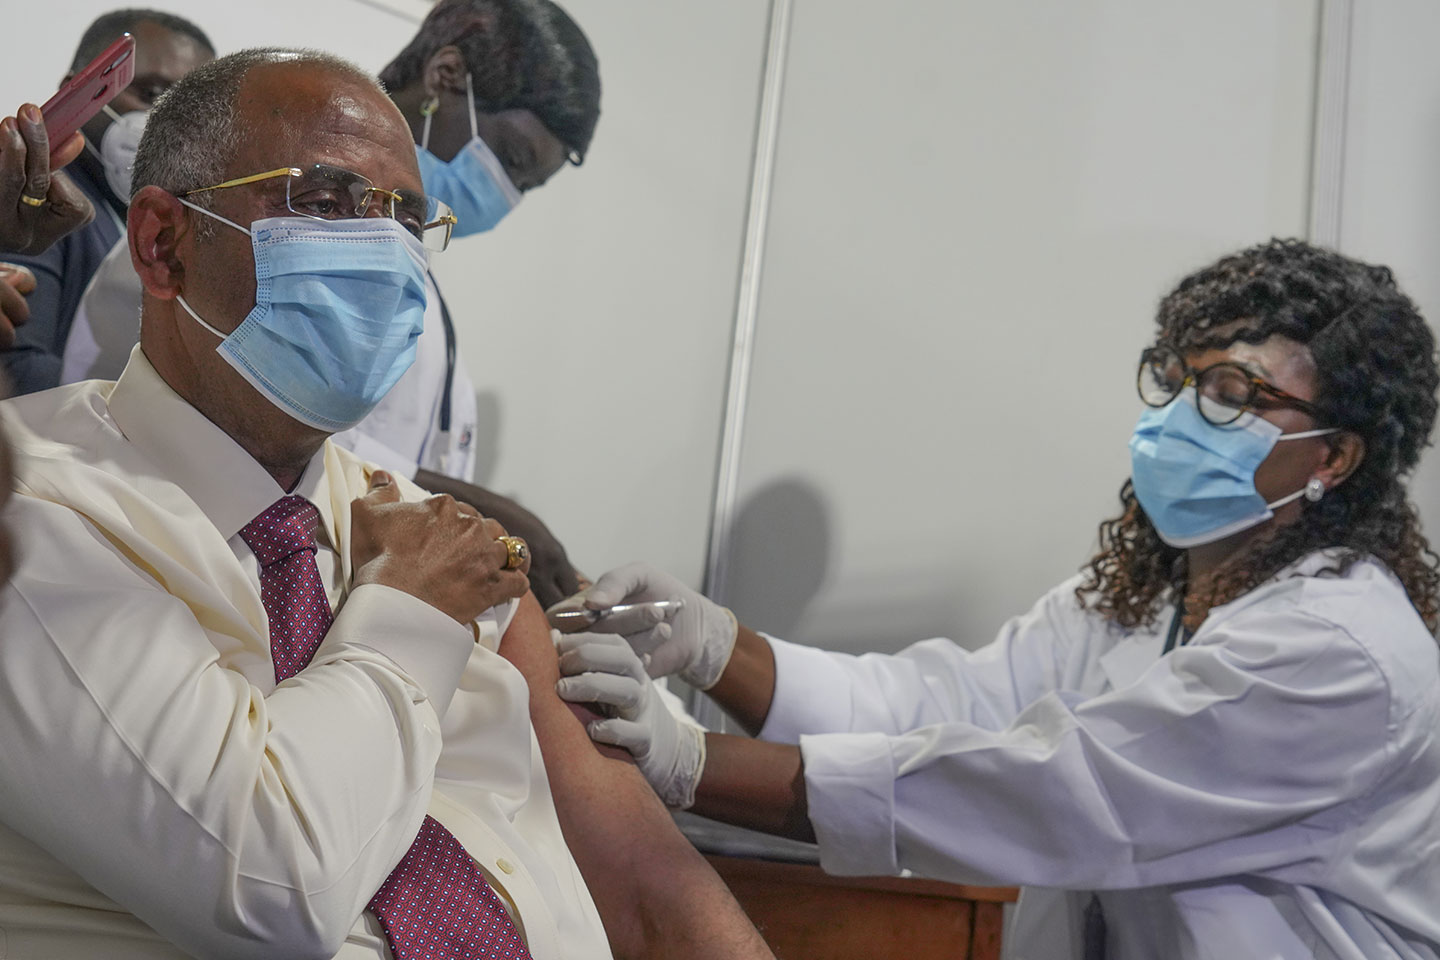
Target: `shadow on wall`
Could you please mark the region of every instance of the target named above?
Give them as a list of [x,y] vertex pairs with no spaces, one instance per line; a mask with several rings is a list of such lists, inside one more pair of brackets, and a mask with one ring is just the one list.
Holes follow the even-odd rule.
[[472,481],[479,486],[489,489],[497,466],[502,420],[502,402],[498,393],[491,391],[476,391],[477,412],[474,442],[476,453],[476,466]]
[[797,477],[782,477],[754,491],[741,505],[732,526],[730,570],[727,600],[740,621],[783,638],[792,635],[826,579],[831,540],[829,512],[819,488]]

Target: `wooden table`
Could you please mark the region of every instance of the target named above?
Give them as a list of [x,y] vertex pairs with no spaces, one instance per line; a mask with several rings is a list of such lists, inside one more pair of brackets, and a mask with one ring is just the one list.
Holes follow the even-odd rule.
[[999,960],[1003,904],[1017,899],[1015,888],[979,888],[922,879],[833,877],[813,865],[711,855],[706,858],[730,887],[779,960],[928,960]]

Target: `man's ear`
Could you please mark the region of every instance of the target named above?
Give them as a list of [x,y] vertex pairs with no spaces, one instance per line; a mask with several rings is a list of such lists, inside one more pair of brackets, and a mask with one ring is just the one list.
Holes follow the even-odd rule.
[[447,45],[440,48],[427,60],[423,70],[423,80],[426,97],[434,97],[444,93],[460,93],[466,89],[465,80],[468,69],[461,51],[454,45]]
[[132,263],[146,291],[158,299],[172,300],[181,292],[184,276],[184,267],[177,254],[182,239],[191,231],[187,209],[178,199],[163,189],[152,185],[142,188],[131,201],[127,221],[127,234]]

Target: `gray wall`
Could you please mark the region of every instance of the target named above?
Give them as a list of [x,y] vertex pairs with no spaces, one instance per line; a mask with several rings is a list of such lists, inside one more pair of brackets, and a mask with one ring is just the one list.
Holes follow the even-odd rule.
[[[1430,0],[1359,0],[1355,5],[1349,68],[1339,245],[1345,253],[1391,266],[1403,288],[1414,298],[1433,327],[1440,326],[1440,61],[1434,51],[1440,36],[1440,5]],[[1440,457],[1432,448],[1411,483],[1412,496],[1421,509],[1432,544],[1440,537]]]
[[1069,4],[963,2],[894,4],[881,16],[860,0],[798,1],[796,8],[743,459],[740,509],[729,598],[741,618],[805,642],[849,650],[891,649],[924,636],[947,635],[974,646],[1089,558],[1099,518],[1112,512],[1128,466],[1126,442],[1138,411],[1132,376],[1159,296],[1183,274],[1233,247],[1306,231],[1316,15],[1313,2],[1173,4],[1131,0]]

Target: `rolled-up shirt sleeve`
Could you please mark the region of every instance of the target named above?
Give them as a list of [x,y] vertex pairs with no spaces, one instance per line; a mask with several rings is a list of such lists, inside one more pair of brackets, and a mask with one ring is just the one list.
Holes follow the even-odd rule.
[[[436,608],[401,590],[378,584],[364,584],[351,591],[309,665],[287,683],[298,686],[308,683],[312,668],[353,657],[356,647],[365,647],[387,656],[428,696],[435,714],[443,716],[454,694],[476,638],[471,630]],[[428,638],[426,642],[417,642],[417,636]]]
[[[28,557],[0,597],[0,740],[7,771],[0,781],[0,808],[7,823],[190,954],[234,957],[331,956],[415,835],[426,810],[441,742],[439,710],[448,701],[474,640],[473,632],[408,596],[383,588],[359,587],[341,612],[311,666],[267,692],[222,663],[213,641],[191,611],[118,553],[96,548],[74,518],[27,529],[52,535],[23,541]],[[10,511],[51,511],[52,505],[14,502]]]
[[897,735],[835,734],[800,738],[810,810],[826,871],[842,874],[882,874],[909,868],[923,875],[967,883],[1017,883],[1081,889],[1125,888],[1184,882],[1271,869],[1320,870],[1356,812],[1349,802],[1361,798],[1396,765],[1391,697],[1385,677],[1366,649],[1341,626],[1288,605],[1283,610],[1254,612],[1209,630],[1205,640],[1157,660],[1135,683],[1096,697],[1054,691],[1039,698],[1001,730],[964,722],[939,723]]

